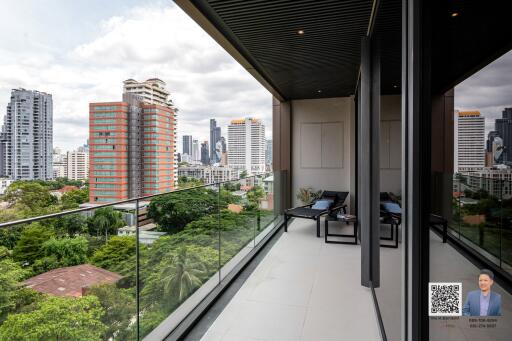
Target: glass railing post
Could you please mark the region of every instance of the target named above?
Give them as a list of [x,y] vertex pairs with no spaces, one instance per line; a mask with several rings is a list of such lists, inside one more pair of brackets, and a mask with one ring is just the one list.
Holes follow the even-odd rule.
[[139,245],[140,241],[139,236],[139,199],[136,199],[135,216],[135,221],[136,243],[136,300],[136,330],[137,340],[140,340],[140,283],[139,277],[140,275],[140,260]]
[[505,184],[505,179],[501,179],[496,181],[500,182],[499,183],[500,188],[498,192],[499,194],[499,208],[500,212],[499,217],[499,267],[502,268],[503,266],[503,257],[502,253],[503,241],[503,223],[504,219],[503,214],[504,214],[503,199],[503,192]]
[[[260,200],[255,194],[254,203],[253,202],[254,206],[255,213],[254,211],[255,217],[253,227],[253,231],[252,246],[255,247],[256,243],[256,238],[257,232],[260,222],[260,211],[259,213],[260,207]],[[255,193],[258,192],[258,188],[259,184],[258,177],[256,174],[253,178],[253,183],[254,181],[253,187],[255,191]]]
[[218,279],[220,285],[222,278],[221,270],[222,266],[221,251],[221,190],[222,186],[221,183],[217,183],[217,193],[218,191],[217,200],[217,226],[218,248]]

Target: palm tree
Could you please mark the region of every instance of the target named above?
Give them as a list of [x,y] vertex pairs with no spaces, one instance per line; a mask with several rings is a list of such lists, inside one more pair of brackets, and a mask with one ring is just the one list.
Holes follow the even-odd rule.
[[193,255],[187,253],[187,249],[183,247],[179,249],[177,254],[168,259],[162,270],[162,278],[164,293],[180,302],[184,300],[197,288],[202,284],[201,278],[207,274],[207,270],[203,262]]
[[96,227],[97,235],[99,234],[99,231],[105,231],[105,234],[110,225],[110,219],[106,215],[100,214],[102,215],[97,215],[94,219],[94,223]]

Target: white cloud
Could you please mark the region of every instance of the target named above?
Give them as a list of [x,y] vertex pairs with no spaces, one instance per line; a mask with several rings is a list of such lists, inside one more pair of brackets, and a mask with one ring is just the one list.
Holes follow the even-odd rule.
[[246,116],[261,117],[268,127],[267,136],[271,134],[271,95],[239,65],[211,38],[175,5],[166,3],[134,8],[99,22],[94,35],[88,33],[83,35],[91,38],[81,42],[78,36],[76,43],[64,48],[41,48],[41,54],[14,51],[0,44],[0,107],[4,108],[8,101],[10,88],[23,87],[52,93],[54,100],[54,145],[72,149],[84,143],[88,135],[88,102],[120,100],[122,93],[122,81],[128,78],[140,80],[155,77],[165,80],[173,100],[179,109],[178,123],[179,147],[182,134],[191,134],[202,140],[208,138],[209,118],[215,118],[223,128],[231,119]]
[[494,124],[496,118],[501,118],[504,107],[512,107],[512,78],[510,70],[512,69],[512,52],[508,52],[473,75],[460,84],[455,89],[455,108],[459,110],[479,110],[486,118],[485,124],[487,133],[495,129]]

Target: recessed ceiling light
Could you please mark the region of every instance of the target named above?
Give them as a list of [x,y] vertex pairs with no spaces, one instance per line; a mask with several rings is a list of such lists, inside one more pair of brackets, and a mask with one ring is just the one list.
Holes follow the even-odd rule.
[[451,15],[451,17],[456,17],[460,14],[457,12],[453,12]]
[[395,85],[392,87],[397,88],[398,88],[398,85]]
[[305,33],[304,30],[301,29],[297,31],[297,34],[302,35]]
[[323,91],[321,90],[317,90],[318,93],[321,93]]

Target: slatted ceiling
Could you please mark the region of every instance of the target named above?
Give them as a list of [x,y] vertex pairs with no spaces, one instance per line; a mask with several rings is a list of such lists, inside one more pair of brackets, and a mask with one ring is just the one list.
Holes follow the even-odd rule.
[[[432,22],[435,23],[432,28],[432,84],[434,92],[442,93],[452,88],[512,48],[512,26],[510,22],[511,1],[462,1],[440,2],[432,13]],[[450,15],[455,12],[459,13],[455,18]]]
[[378,41],[381,63],[381,94],[399,94],[401,90],[401,0],[383,0],[380,5],[373,32],[374,39]]
[[[191,0],[196,6],[231,42],[244,55],[278,92],[288,99],[315,98],[353,95],[358,74],[360,57],[360,41],[367,31],[373,0],[293,0]],[[296,34],[299,29],[304,30],[304,35]]]

